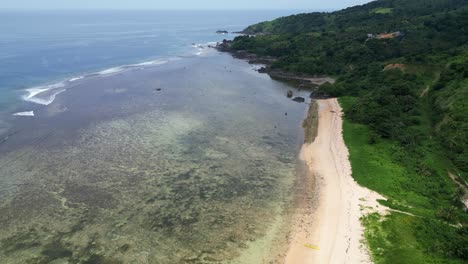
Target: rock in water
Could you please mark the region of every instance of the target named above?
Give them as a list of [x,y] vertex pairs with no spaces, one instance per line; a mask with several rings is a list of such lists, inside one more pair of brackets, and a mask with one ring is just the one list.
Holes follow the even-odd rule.
[[293,96],[293,93],[290,89],[287,93],[287,97],[290,98]]
[[293,101],[303,103],[301,102],[305,102],[305,99],[302,97],[295,97],[293,100]]

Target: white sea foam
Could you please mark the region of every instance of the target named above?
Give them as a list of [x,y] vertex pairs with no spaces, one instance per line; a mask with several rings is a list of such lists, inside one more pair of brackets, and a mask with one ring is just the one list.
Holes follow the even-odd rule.
[[175,60],[175,58],[171,59],[161,59],[143,62],[135,64],[123,65],[124,66],[115,67],[103,70],[96,73],[96,74],[101,75],[108,75],[118,73],[128,69],[139,67],[152,66],[162,65],[167,63],[172,60]]
[[114,74],[122,71],[126,68],[122,67],[113,67],[115,68],[111,68],[97,72],[98,75],[105,75]]
[[12,114],[15,116],[28,116],[33,117],[34,115],[34,111],[27,111],[23,112],[19,112]]
[[68,80],[70,82],[74,82],[82,79],[86,76],[78,76],[80,77],[75,77]]
[[167,63],[171,60],[170,59],[164,60],[160,59],[162,60],[156,60],[144,62],[135,64],[129,65],[129,67],[134,67],[151,66],[162,65]]
[[165,64],[171,61],[175,61],[181,58],[175,58],[159,59],[153,60],[139,63],[120,66],[107,69],[103,70],[93,73],[71,78],[66,81],[60,82],[54,84],[29,88],[25,90],[27,94],[23,96],[23,100],[35,103],[44,105],[48,105],[52,103],[55,99],[57,95],[66,90],[64,87],[68,84],[89,77],[99,75],[105,76],[114,74],[119,73],[128,69],[137,68],[156,66]]
[[44,105],[48,105],[52,103],[55,99],[57,95],[65,91],[65,89],[61,89],[53,93],[48,96],[43,98],[37,97],[32,97],[24,100],[38,104]]
[[[44,105],[48,105],[54,101],[56,96],[57,95],[62,92],[66,90],[64,89],[60,89],[66,85],[62,82],[58,82],[60,83],[57,83],[45,86],[40,86],[26,89],[27,95],[23,96],[23,100]],[[49,92],[46,96],[41,97],[41,94],[46,93]],[[47,91],[55,89],[57,91],[51,92]]]
[[212,51],[211,49],[207,48],[198,48],[196,52],[194,54],[198,56],[206,55],[207,54],[211,51]]
[[33,87],[35,88],[30,88],[25,90],[29,93],[22,98],[27,101],[37,95],[50,89],[52,88]]
[[192,47],[197,48],[205,48],[209,46],[214,46],[218,44],[218,42],[208,42],[204,43],[192,44]]
[[216,46],[218,42],[205,42],[207,43],[192,44],[192,47],[197,49],[197,50],[194,54],[198,56],[204,55],[204,54],[208,53],[210,49],[207,48],[211,47]]

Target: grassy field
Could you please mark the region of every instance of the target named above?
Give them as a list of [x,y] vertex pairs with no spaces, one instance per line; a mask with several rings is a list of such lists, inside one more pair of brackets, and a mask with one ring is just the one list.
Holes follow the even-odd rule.
[[[440,153],[436,145],[429,140],[414,150],[410,151],[389,140],[373,139],[371,130],[367,126],[352,123],[345,118],[343,126],[345,141],[349,149],[354,178],[361,185],[376,191],[389,199],[381,203],[395,210],[399,210],[406,213],[393,212],[389,215],[384,217],[377,214],[372,214],[362,219],[366,229],[365,237],[370,247],[375,263],[464,263],[454,257],[466,254],[467,237],[466,228],[455,227],[456,223],[466,222],[466,215],[458,209],[453,207],[453,200],[457,192],[457,187],[446,174],[451,165]],[[352,97],[341,97],[340,102],[345,111],[356,99]]]

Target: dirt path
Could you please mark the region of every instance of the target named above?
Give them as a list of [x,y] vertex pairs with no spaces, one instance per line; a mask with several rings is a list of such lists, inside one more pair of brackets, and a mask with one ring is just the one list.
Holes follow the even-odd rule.
[[305,161],[312,175],[316,177],[316,202],[315,209],[308,213],[303,214],[299,222],[308,224],[298,225],[293,235],[289,250],[285,260],[286,264],[317,263],[323,264],[328,263],[372,263],[366,247],[362,244],[363,234],[363,228],[359,220],[362,215],[372,211],[378,211],[384,215],[386,209],[379,205],[375,199],[385,199],[378,194],[360,186],[354,181],[351,175],[351,167],[348,157],[348,151],[342,136],[342,126],[341,109],[336,98],[326,100],[318,100],[319,121],[318,128],[318,135],[313,143],[304,145],[301,151],[301,159]]

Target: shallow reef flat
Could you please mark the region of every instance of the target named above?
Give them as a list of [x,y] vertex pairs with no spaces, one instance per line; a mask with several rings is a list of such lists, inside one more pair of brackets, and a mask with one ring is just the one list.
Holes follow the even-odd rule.
[[252,66],[223,54],[214,53],[208,56],[181,60],[166,65],[87,80],[60,94],[52,104],[35,110],[36,115],[33,120],[18,119],[11,124],[12,129],[20,132],[0,146],[0,258],[3,263],[129,263],[238,263],[270,261],[277,257],[287,231],[287,226],[294,204],[292,192],[297,181],[297,154],[303,139],[301,123],[308,105],[296,103],[286,98],[286,91],[291,88],[253,71]]

